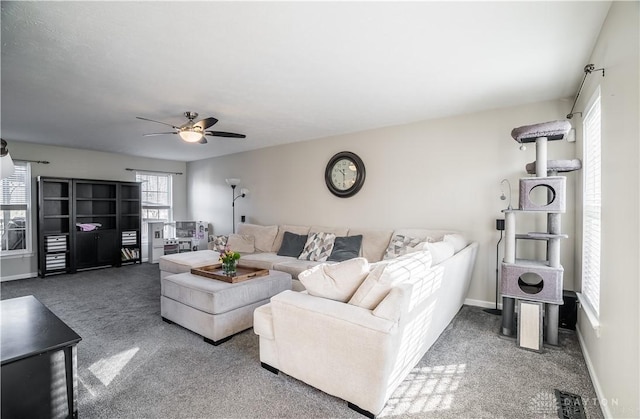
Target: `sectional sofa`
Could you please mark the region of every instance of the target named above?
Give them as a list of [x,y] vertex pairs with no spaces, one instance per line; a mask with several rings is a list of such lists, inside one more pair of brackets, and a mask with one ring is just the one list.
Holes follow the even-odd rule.
[[[254,332],[259,335],[261,365],[275,374],[281,371],[327,393],[346,400],[351,408],[369,417],[374,417],[380,413],[395,390],[438,338],[462,306],[469,287],[478,247],[478,243],[471,243],[458,233],[441,230],[413,229],[384,230],[337,228],[318,226],[263,226],[240,223],[237,234],[226,237],[212,237],[211,250],[164,256],[160,261],[161,277],[187,271],[192,267],[211,263],[217,259],[218,251],[227,246],[242,253],[242,265],[287,272],[294,278],[292,290],[282,292],[272,297],[269,303],[257,307],[253,314]],[[338,242],[358,245],[356,253],[345,260],[328,261],[337,249],[344,252],[336,259],[343,259],[353,248],[340,248]],[[320,236],[320,245],[309,254],[309,238]],[[324,245],[334,242],[333,248]]]

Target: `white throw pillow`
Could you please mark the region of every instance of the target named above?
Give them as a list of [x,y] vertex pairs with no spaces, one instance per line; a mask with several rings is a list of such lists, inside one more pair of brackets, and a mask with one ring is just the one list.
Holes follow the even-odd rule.
[[255,252],[254,236],[235,234],[231,234],[228,238],[226,246],[231,250],[236,252],[243,253],[251,253]]
[[454,247],[450,242],[440,241],[441,242],[426,243],[426,249],[431,253],[432,259],[432,265],[437,265],[454,255],[455,252]]
[[349,300],[369,273],[369,262],[364,258],[354,258],[335,264],[321,264],[300,273],[297,277],[305,287],[308,293],[311,295],[344,302]]
[[454,252],[456,253],[465,248],[468,244],[468,243],[467,239],[463,236],[459,234],[446,234],[443,239],[443,241],[448,242],[452,244],[454,248]]
[[426,276],[431,266],[431,252],[423,251],[409,254],[402,256],[390,261],[386,264],[381,264],[372,269],[367,277],[356,291],[351,299],[348,303],[371,310],[375,309],[380,302],[385,298],[393,286],[402,282]]
[[298,259],[302,260],[321,261],[319,262],[326,261],[329,256],[330,256],[334,246],[336,235],[332,233],[316,232],[318,233],[310,233],[307,240],[304,248]]

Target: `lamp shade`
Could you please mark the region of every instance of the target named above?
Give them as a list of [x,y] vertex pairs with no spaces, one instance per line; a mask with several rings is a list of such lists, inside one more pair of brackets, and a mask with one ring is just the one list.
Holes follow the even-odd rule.
[[237,178],[228,178],[225,180],[228,185],[232,187],[236,187],[239,183],[240,185],[241,180]]
[[0,178],[2,179],[10,177],[14,172],[15,167],[12,159],[9,153],[8,153],[0,158]]
[[249,194],[249,190],[246,188],[242,188],[240,191],[240,192],[243,197]]

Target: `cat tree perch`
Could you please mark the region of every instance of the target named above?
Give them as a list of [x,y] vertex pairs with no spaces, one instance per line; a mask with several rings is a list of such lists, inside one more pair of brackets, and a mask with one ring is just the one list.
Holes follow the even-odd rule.
[[[581,169],[581,160],[547,160],[547,142],[565,139],[571,128],[569,121],[552,121],[513,129],[511,136],[519,143],[536,143],[536,161],[526,165],[527,172],[536,176],[519,179],[519,209],[505,209],[505,250],[502,265],[502,296],[503,300],[502,321],[502,334],[512,337],[517,329],[517,341],[519,346],[536,351],[542,351],[543,341],[552,345],[558,345],[558,327],[559,305],[563,305],[563,268],[560,261],[560,240],[569,237],[561,232],[561,216],[566,210],[566,178],[557,174]],[[525,212],[543,212],[547,214],[547,231],[522,234],[516,234],[516,215]],[[547,243],[546,260],[516,259],[516,240],[541,240]],[[533,199],[540,190],[546,191],[546,200]],[[518,328],[515,327],[514,317],[516,302],[518,306]]]

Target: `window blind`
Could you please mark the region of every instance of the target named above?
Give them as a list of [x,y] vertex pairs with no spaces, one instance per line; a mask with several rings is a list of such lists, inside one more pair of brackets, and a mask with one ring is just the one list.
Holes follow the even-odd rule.
[[587,111],[583,120],[584,153],[583,176],[583,237],[582,292],[597,316],[599,314],[601,269],[600,268],[601,246],[601,112],[600,93],[598,89]]
[[27,253],[31,253],[31,218],[30,214],[31,198],[31,189],[30,164],[27,162],[14,162],[14,173],[10,176],[0,181],[0,251],[3,256]]
[[8,206],[21,206],[21,208],[25,208],[28,203],[29,198],[27,194],[29,178],[28,167],[28,163],[18,162],[14,162],[15,167],[14,172],[10,177],[1,180],[1,184],[2,194],[0,204],[5,208]]

